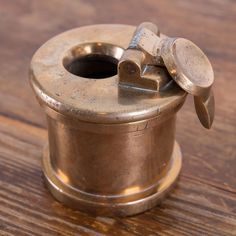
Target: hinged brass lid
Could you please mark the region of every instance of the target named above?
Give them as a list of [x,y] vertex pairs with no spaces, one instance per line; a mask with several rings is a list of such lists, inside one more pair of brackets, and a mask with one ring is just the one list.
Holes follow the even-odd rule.
[[[167,69],[173,80],[184,90],[190,94],[194,95],[195,109],[200,121],[205,128],[210,128],[214,118],[214,111],[215,105],[213,92],[211,88],[214,81],[214,75],[212,67],[207,57],[195,44],[188,40],[183,38],[178,38],[160,37],[160,32],[155,24],[148,22],[144,22],[138,26],[132,38],[128,48],[124,53],[119,63],[119,82],[120,86],[128,86],[134,88],[146,89],[154,91],[158,91],[161,90],[160,85],[164,87],[169,81],[165,79],[161,75],[161,83],[156,75],[166,69]],[[148,68],[152,68],[151,72],[152,76],[147,76],[145,73]]]

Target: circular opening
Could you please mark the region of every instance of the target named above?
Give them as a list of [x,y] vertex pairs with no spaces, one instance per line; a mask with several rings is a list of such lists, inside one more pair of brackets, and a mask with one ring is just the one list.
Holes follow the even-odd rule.
[[106,78],[111,77],[117,74],[117,65],[120,58],[123,53],[123,49],[113,45],[98,43],[88,44],[81,45],[72,49],[64,59],[63,62],[65,68],[71,73],[78,76],[90,79],[102,79]]
[[71,73],[78,76],[88,78],[93,78],[100,79],[109,77],[113,76],[117,74],[117,68],[118,60],[112,57],[107,55],[91,54],[92,55],[85,56],[78,58],[73,61],[67,66],[67,70]]

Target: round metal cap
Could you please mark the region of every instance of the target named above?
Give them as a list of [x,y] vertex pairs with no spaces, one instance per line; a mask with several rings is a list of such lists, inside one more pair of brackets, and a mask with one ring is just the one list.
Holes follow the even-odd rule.
[[208,92],[212,85],[214,80],[214,76],[213,71],[211,64],[206,56],[199,47],[192,42],[186,39],[182,38],[167,38],[163,43],[161,51],[161,55],[166,66],[168,70],[172,77],[179,86],[187,92],[193,95],[197,96],[201,96]]

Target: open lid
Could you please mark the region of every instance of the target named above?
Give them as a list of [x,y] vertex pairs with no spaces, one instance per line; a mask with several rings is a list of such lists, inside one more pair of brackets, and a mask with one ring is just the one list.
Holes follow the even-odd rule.
[[155,74],[159,71],[153,72],[153,79],[151,79],[145,75],[146,68],[152,67],[155,68],[159,67],[166,68],[174,81],[184,90],[188,93],[194,95],[195,110],[202,125],[206,128],[210,128],[214,118],[214,112],[215,108],[214,97],[211,87],[214,81],[214,76],[212,67],[206,55],[193,43],[187,39],[179,38],[161,37],[158,29],[155,24],[148,22],[144,22],[138,26],[132,38],[129,46],[123,55],[119,63],[119,82],[121,86],[125,85],[142,89],[148,89],[153,91],[157,91],[161,88],[155,79]]
[[182,38],[173,38],[165,41],[161,49],[161,55],[167,69],[177,84],[183,89],[189,93],[195,96],[199,96],[203,95],[208,92],[212,85],[214,81],[214,75],[213,70],[211,64],[205,54],[192,42],[186,39]]

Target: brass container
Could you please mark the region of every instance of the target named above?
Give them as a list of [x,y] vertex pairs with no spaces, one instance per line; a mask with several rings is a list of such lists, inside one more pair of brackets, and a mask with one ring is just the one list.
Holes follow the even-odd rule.
[[61,34],[46,42],[34,55],[31,65],[31,84],[40,103],[47,115],[49,144],[45,149],[43,156],[43,170],[47,184],[54,197],[63,203],[71,207],[94,214],[112,216],[116,215],[123,216],[137,214],[153,207],[166,195],[173,186],[180,172],[182,159],[180,149],[175,140],[175,133],[176,113],[184,103],[187,93],[178,86],[174,82],[165,71],[159,72],[160,87],[158,91],[154,93],[141,89],[132,89],[126,86],[120,86],[117,71],[117,64],[130,42],[136,27],[125,25],[94,25],[74,29]]

